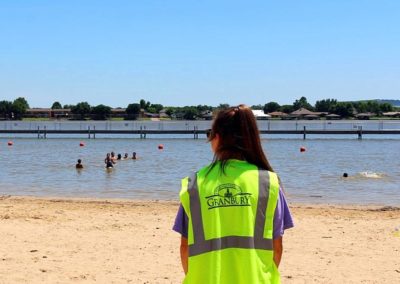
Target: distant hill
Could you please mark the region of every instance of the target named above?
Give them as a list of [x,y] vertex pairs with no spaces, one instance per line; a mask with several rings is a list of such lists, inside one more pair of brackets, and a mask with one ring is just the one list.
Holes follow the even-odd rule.
[[395,107],[400,107],[400,100],[396,100],[380,99],[375,100],[379,103],[387,103],[391,104]]

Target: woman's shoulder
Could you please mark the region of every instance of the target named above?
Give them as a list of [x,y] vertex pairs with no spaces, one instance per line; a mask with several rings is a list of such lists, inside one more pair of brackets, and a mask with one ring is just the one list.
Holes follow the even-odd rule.
[[196,172],[198,175],[202,175],[205,174],[215,167],[218,166],[219,162],[217,161],[218,162],[214,162],[202,167],[203,168],[201,168]]

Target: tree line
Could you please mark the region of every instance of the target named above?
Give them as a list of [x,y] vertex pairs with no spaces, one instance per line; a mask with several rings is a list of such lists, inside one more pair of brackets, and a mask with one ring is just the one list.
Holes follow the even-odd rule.
[[0,101],[0,115],[5,119],[22,119],[26,111],[29,107],[29,105],[25,98],[21,97],[19,97],[13,101],[9,101],[5,100]]
[[[317,101],[314,106],[308,102],[306,97],[302,97],[289,105],[281,105],[276,102],[268,102],[263,105],[254,105],[250,108],[262,110],[266,113],[278,112],[290,113],[301,108],[305,108],[311,111],[333,113],[345,118],[353,117],[355,113],[363,113],[368,112],[373,113],[379,116],[383,113],[397,110],[392,104],[386,103],[380,103],[374,100],[351,102],[341,102],[334,99],[325,99]],[[206,113],[211,113],[216,110],[226,108],[230,106],[229,104],[221,104],[217,106],[202,105],[178,107],[165,107],[160,104],[154,104],[148,101],[142,99],[137,103],[133,103],[126,105],[124,117],[129,120],[134,120],[138,118],[142,110],[149,114],[159,114],[160,110],[165,110],[165,114],[169,116],[178,119],[193,120],[204,117]],[[75,105],[62,105],[57,101],[52,104],[51,109],[70,109],[74,119],[78,119],[83,120],[88,118],[98,120],[105,120],[110,118],[112,113],[112,107],[101,104],[92,107],[88,102],[80,102]],[[29,104],[25,98],[20,97],[12,101],[8,101],[4,100],[0,101],[0,116],[4,119],[22,119],[29,108]]]
[[252,106],[252,108],[262,109],[265,113],[269,113],[278,111],[286,113],[290,113],[301,108],[305,108],[311,111],[318,112],[323,112],[335,114],[339,115],[345,118],[349,118],[353,116],[357,113],[373,113],[377,116],[381,116],[385,112],[390,112],[396,110],[396,109],[392,104],[388,103],[380,103],[375,100],[360,101],[352,102],[341,102],[334,99],[325,99],[316,101],[314,106],[308,102],[306,97],[302,97],[296,100],[292,105],[280,105],[276,102],[269,102],[264,105]]

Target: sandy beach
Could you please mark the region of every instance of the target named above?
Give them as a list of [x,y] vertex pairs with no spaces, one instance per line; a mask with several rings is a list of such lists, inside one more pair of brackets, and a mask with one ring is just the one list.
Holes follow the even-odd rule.
[[[2,196],[0,200],[0,283],[181,283],[183,276],[179,259],[179,235],[171,230],[178,206],[177,202],[163,201],[103,200],[43,198]],[[400,210],[395,208],[349,206],[343,207],[324,205],[291,205],[296,227],[287,231],[284,238],[284,253],[280,269],[283,283],[400,283]]]

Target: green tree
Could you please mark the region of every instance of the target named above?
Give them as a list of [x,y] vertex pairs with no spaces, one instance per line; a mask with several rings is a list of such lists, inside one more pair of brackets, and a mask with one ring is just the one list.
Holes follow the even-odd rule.
[[280,111],[288,114],[289,113],[293,112],[294,110],[294,109],[293,105],[283,105],[280,107]]
[[134,120],[136,120],[138,118],[140,111],[141,107],[140,104],[134,103],[130,104],[126,107],[127,119]]
[[199,113],[206,111],[209,111],[207,110],[212,111],[213,109],[213,107],[212,106],[204,105],[197,105],[196,108]]
[[270,102],[266,104],[265,104],[263,108],[264,113],[268,113],[278,111],[280,109],[280,105],[276,102]]
[[60,103],[60,102],[57,101],[53,103],[51,107],[51,109],[61,109],[62,107]]
[[334,113],[346,118],[351,117],[353,114],[353,104],[349,102],[338,102],[336,105],[335,110],[334,108]]
[[357,112],[358,113],[364,113],[368,111],[368,106],[366,101],[357,101],[359,102],[354,102],[353,105],[355,109]]
[[150,113],[154,114],[157,113],[155,108],[151,106],[149,107],[145,110],[149,113]]
[[143,99],[141,99],[139,103],[140,104],[140,108],[145,110],[148,111],[149,107],[150,109],[151,103],[150,101],[146,101]]
[[111,114],[111,107],[101,104],[91,108],[91,112],[93,119],[98,120],[105,120],[109,118]]
[[139,103],[140,104],[140,108],[142,109],[146,109],[146,101],[143,99],[141,99]]
[[64,106],[63,104],[63,109],[71,109],[76,105],[69,104],[65,104]]
[[217,109],[222,110],[226,109],[230,107],[230,105],[226,103],[221,103],[217,108]]
[[25,98],[21,97],[15,99],[12,104],[12,115],[13,115],[15,119],[22,119],[23,115],[27,112],[26,111],[29,107],[29,105]]
[[81,102],[71,108],[71,112],[75,115],[80,119],[83,120],[90,114],[91,110],[91,106],[86,102]]
[[186,120],[195,120],[198,116],[198,112],[196,107],[184,107],[183,110],[183,118]]
[[306,98],[307,97],[302,96],[302,97],[294,102],[293,105],[294,110],[297,110],[301,108],[305,108],[309,110],[313,110],[313,107],[308,102]]
[[0,101],[0,114],[4,119],[8,119],[11,118],[12,106],[13,103],[10,101],[2,100],[4,101]]
[[[380,104],[378,101],[374,100],[370,100],[368,101],[360,101],[353,103],[354,106],[358,113],[362,113],[369,112],[374,113],[378,115],[381,115],[382,112],[391,111],[386,109],[393,109],[393,108],[390,104],[386,103],[384,103]],[[382,109],[382,105],[384,105],[383,107]]]
[[264,106],[263,106],[260,104],[256,105],[252,105],[250,108],[253,110],[263,110]]
[[163,109],[163,105],[159,104],[151,104],[148,108],[147,106],[147,111],[151,113],[158,113]]
[[18,98],[14,100],[14,102],[18,102],[19,103],[24,107],[26,108],[24,109],[28,109],[30,108],[28,103],[26,99],[23,97],[18,97]]
[[166,114],[171,117],[174,112],[175,112],[174,108],[170,107],[169,106],[166,110]]
[[382,112],[390,112],[394,111],[394,108],[392,104],[388,103],[383,103],[379,105],[381,113]]
[[380,108],[380,104],[377,101],[373,100],[369,100],[371,101],[367,101],[367,111],[379,115],[381,114]]
[[316,101],[315,108],[316,111],[321,112],[333,112],[336,106],[337,102],[337,100],[335,99],[323,99],[325,100]]

